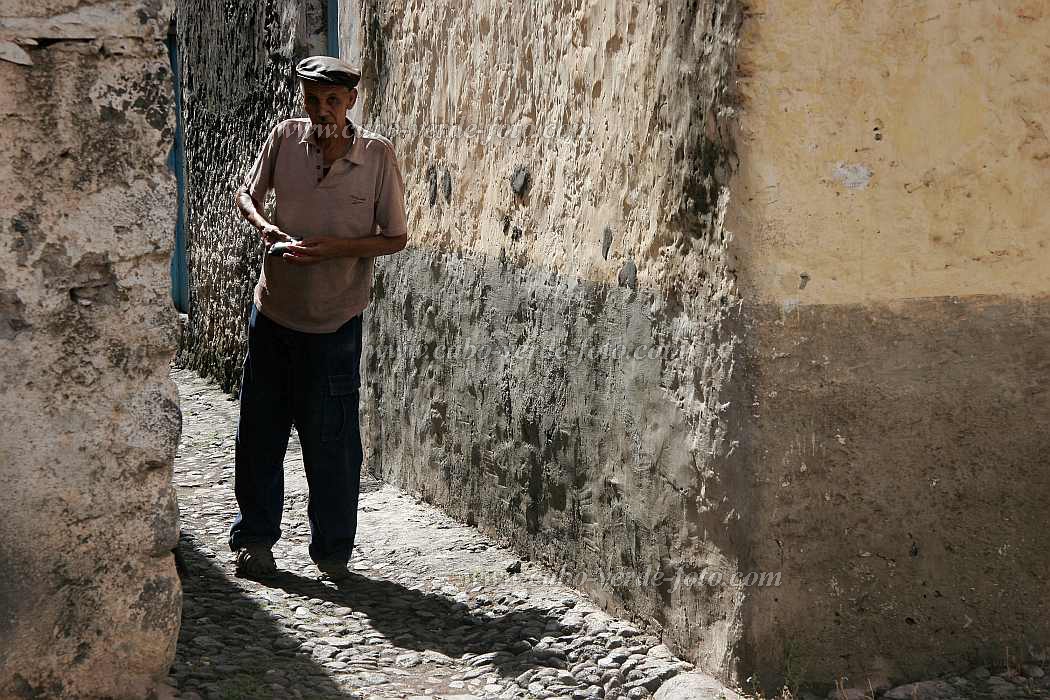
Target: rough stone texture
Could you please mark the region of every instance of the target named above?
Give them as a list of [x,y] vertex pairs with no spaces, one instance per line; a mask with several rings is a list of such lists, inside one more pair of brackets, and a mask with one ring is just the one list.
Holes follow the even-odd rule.
[[744,664],[772,682],[787,669],[825,687],[844,675],[861,688],[867,679],[899,683],[973,665],[1043,655],[1050,641],[1043,513],[1050,498],[1045,424],[1050,415],[1047,231],[1050,214],[1047,126],[1050,12],[1044,3],[828,3],[759,1],[750,3],[739,46],[738,168],[733,173],[727,227],[733,232],[739,287],[748,319],[746,378],[755,417],[746,438],[752,477],[752,569],[782,569],[782,587],[753,590],[744,618]]
[[[344,3],[360,30],[343,37],[343,55],[363,61],[362,115],[394,138],[408,188],[412,247],[378,264],[373,307],[368,312],[362,419],[371,469],[543,561],[592,577],[586,587],[603,602],[662,624],[676,649],[715,674],[730,671],[742,591],[729,585],[671,587],[676,573],[736,572],[741,541],[741,471],[732,464],[732,438],[727,436],[735,337],[730,325],[735,299],[722,220],[732,147],[725,137],[729,83],[739,10],[735,2],[618,2],[514,5],[492,0],[461,8],[453,3]],[[599,571],[667,577],[661,585],[631,580],[594,584]]]
[[7,42],[0,66],[0,221],[6,233],[0,251],[0,403],[4,428],[0,444],[0,698],[144,698],[165,675],[174,656],[182,595],[171,554],[177,535],[177,508],[171,486],[172,464],[180,428],[177,395],[167,369],[174,350],[176,316],[169,299],[168,264],[175,217],[175,184],[164,162],[173,138],[169,61],[163,42],[168,14],[155,2],[7,2],[0,11],[0,42]]
[[185,140],[187,248],[190,280],[189,325],[180,347],[178,364],[192,367],[215,378],[228,391],[236,386],[245,350],[247,314],[259,270],[262,248],[257,235],[239,216],[232,196],[255,158],[269,130],[282,119],[300,115],[299,86],[293,66],[305,56],[325,53],[325,0],[282,0],[223,2],[216,0],[177,0],[178,32],[182,62]]

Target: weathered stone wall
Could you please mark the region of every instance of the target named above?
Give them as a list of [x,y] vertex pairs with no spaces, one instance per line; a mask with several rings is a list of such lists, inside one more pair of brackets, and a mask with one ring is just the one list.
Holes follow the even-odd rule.
[[177,0],[178,32],[183,68],[183,111],[186,134],[185,146],[187,238],[190,284],[189,324],[180,348],[178,362],[215,379],[227,391],[237,385],[245,349],[247,316],[259,270],[262,249],[257,235],[239,216],[232,196],[255,158],[269,130],[282,119],[301,115],[294,65],[305,56],[325,53],[325,0],[283,0],[224,2],[213,0]]
[[739,166],[734,172],[727,225],[734,235],[740,291],[750,321],[746,370],[756,418],[750,431],[753,568],[783,570],[780,589],[753,589],[744,619],[748,663],[773,680],[784,671],[825,685],[844,675],[855,685],[959,669],[1046,652],[1050,639],[1050,552],[1043,544],[1043,514],[1050,500],[1047,373],[1050,368],[1050,198],[1050,143],[1047,139],[1050,9],[1043,3],[984,3],[796,2],[750,1],[739,47]]
[[[590,586],[596,596],[667,625],[669,640],[710,671],[758,670],[764,681],[905,678],[1045,648],[1048,556],[1039,547],[1038,506],[1050,500],[1044,434],[1030,429],[1050,412],[1039,378],[1047,371],[1046,102],[1046,11],[1026,5],[846,3],[687,3],[474,4],[468,11],[403,0],[344,3],[342,51],[367,69],[360,115],[395,138],[410,190],[412,248],[378,265],[376,303],[369,313],[365,421],[373,469],[543,559],[594,576],[599,568],[781,572],[781,587],[678,589],[608,584]],[[671,348],[661,359],[621,361],[590,353],[604,344]]]
[[[735,2],[472,3],[343,3],[343,55],[364,63],[361,115],[394,139],[408,188],[411,247],[378,264],[373,306],[366,314],[364,426],[371,469],[557,568],[561,568],[605,602],[665,626],[668,640],[712,672],[731,671],[742,595],[727,580],[738,568],[747,511],[727,429],[736,338],[731,326],[736,300],[723,221],[726,179],[734,161],[726,133],[731,106],[727,102],[740,9]],[[695,574],[722,570],[725,585],[672,587],[629,580],[595,583],[600,573]]]
[[175,218],[175,184],[165,162],[173,137],[170,73],[164,39],[170,13],[154,2],[6,1],[0,10],[0,218],[6,234],[0,250],[0,400],[3,427],[0,444],[0,698],[144,698],[164,675],[173,659],[182,597],[171,552],[177,537],[177,510],[171,486],[171,471],[181,423],[176,391],[167,375],[175,341],[176,315],[169,298],[168,265]]

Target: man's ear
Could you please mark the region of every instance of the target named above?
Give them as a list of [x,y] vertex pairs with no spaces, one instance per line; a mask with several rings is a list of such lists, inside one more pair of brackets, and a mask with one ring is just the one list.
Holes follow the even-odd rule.
[[356,87],[350,89],[349,94],[349,100],[347,110],[351,109],[355,105],[358,95],[358,91]]

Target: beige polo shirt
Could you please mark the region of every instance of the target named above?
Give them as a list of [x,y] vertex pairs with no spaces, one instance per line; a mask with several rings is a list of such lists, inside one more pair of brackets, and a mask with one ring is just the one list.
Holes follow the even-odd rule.
[[[343,157],[333,163],[327,175],[323,175],[323,157],[308,118],[282,120],[270,133],[243,184],[257,203],[262,204],[271,189],[275,195],[275,208],[271,221],[283,231],[298,238],[329,236],[356,238],[378,235],[397,237],[407,233],[403,182],[390,141],[349,121],[356,135],[353,145]],[[255,303],[266,316],[287,328],[310,333],[331,333],[368,306],[373,274],[373,258],[338,257],[309,265],[295,265],[273,255],[266,255],[254,294]]]

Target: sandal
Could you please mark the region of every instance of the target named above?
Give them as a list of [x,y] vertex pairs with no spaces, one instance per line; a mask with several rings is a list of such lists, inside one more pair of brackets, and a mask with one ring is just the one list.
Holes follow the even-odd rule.
[[277,574],[278,570],[272,553],[270,549],[261,545],[249,545],[237,551],[236,562],[236,576],[250,578],[262,578],[271,577]]
[[346,562],[331,560],[315,561],[317,567],[322,573],[324,579],[332,581],[341,581],[346,579],[351,575]]

